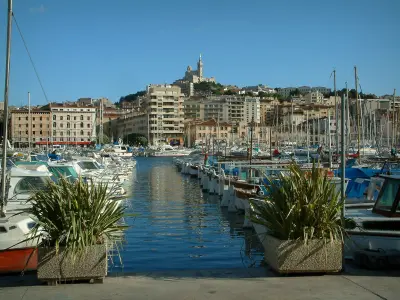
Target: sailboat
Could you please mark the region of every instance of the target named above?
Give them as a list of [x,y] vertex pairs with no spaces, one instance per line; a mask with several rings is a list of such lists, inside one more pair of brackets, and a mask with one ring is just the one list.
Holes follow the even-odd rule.
[[6,58],[6,67],[4,97],[4,115],[3,130],[4,136],[2,146],[1,186],[0,205],[0,273],[19,272],[26,270],[32,270],[37,268],[37,253],[35,245],[31,242],[25,241],[30,230],[34,224],[33,220],[28,216],[20,214],[20,215],[11,214],[6,212],[6,207],[10,183],[7,177],[7,146],[8,142],[7,138],[8,134],[8,107],[9,85],[10,61],[11,37],[12,7],[12,0],[8,0],[8,14]]

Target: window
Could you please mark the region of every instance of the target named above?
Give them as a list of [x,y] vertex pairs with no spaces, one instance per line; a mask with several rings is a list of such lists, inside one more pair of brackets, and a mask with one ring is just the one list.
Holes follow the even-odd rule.
[[74,120],[76,120],[76,116],[74,116]]
[[46,185],[46,181],[47,177],[25,177],[25,178],[18,182],[15,188],[15,193],[29,193],[31,192],[40,190],[45,189]]
[[68,136],[72,134],[71,133],[70,130],[67,130],[67,134]]
[[70,120],[70,115],[67,115],[67,120]]
[[35,135],[35,131],[33,131],[32,134]]
[[88,115],[87,120],[90,121],[90,116],[89,117]]
[[33,124],[32,127],[35,128],[35,124]]
[[62,124],[61,122],[60,127],[63,128],[63,123]]
[[74,128],[76,128],[76,124],[74,124]]
[[40,135],[44,134],[43,133],[41,129],[40,131]]
[[21,117],[19,117],[18,119],[20,122],[21,118]]
[[53,115],[53,120],[56,120],[56,115]]
[[60,120],[63,120],[63,116],[60,116]]
[[83,128],[84,126],[83,122],[80,123],[80,128]]
[[63,136],[63,132],[61,130],[60,135],[61,136]]
[[384,186],[384,190],[381,196],[377,201],[375,205],[375,209],[383,211],[391,211],[393,204],[396,200],[397,195],[399,190],[400,183],[396,180],[387,179],[386,186]]
[[53,127],[57,127],[56,122],[53,122]]
[[26,117],[26,120],[28,120],[28,117]]
[[87,128],[90,128],[90,124],[87,124]]
[[57,131],[53,130],[53,136],[56,136],[56,132]]
[[82,129],[80,132],[80,135],[84,135],[84,131]]
[[80,120],[83,120],[84,118],[84,116],[82,114],[80,117]]
[[33,121],[35,121],[35,117],[33,117]]
[[68,121],[67,125],[67,128],[70,128],[70,123]]
[[19,124],[19,127],[21,127],[21,124]]

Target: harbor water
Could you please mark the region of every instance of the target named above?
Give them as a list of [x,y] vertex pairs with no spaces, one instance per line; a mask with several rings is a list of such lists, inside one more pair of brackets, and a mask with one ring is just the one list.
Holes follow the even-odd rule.
[[253,230],[242,230],[244,216],[233,213],[228,213],[225,208],[220,208],[218,196],[209,195],[202,192],[197,178],[193,178],[180,174],[170,158],[152,158],[138,157],[133,179],[132,196],[126,203],[128,212],[136,215],[132,217],[128,217],[124,220],[131,226],[125,233],[125,241],[119,250],[121,260],[115,257],[109,267],[110,273],[173,270],[220,269],[233,268],[259,268],[263,259],[263,249]]

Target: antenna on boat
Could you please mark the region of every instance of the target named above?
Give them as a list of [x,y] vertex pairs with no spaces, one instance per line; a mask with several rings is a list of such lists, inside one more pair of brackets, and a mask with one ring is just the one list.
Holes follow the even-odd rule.
[[0,210],[0,218],[5,216],[6,194],[6,185],[7,149],[8,122],[8,109],[9,87],[10,61],[11,39],[12,15],[12,0],[8,0],[7,36],[6,47],[6,58],[5,77],[4,100],[4,116],[3,129],[2,158],[1,181],[1,187]]

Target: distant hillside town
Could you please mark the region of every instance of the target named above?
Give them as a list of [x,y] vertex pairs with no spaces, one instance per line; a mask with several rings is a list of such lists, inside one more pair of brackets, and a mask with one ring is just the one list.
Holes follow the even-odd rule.
[[[143,90],[121,97],[118,103],[113,103],[107,98],[80,98],[75,101],[53,102],[46,105],[30,107],[26,106],[10,108],[9,123],[9,139],[15,147],[26,147],[30,144],[36,147],[44,147],[55,144],[85,147],[100,143],[109,143],[120,139],[129,144],[154,144],[165,143],[190,146],[212,140],[223,140],[228,143],[232,143],[245,137],[251,127],[257,140],[276,145],[279,141],[283,141],[289,132],[302,132],[306,125],[312,132],[311,143],[326,143],[328,119],[332,133],[336,131],[336,114],[343,95],[348,95],[349,119],[357,117],[356,91],[343,89],[335,91],[328,87],[301,86],[297,87],[271,87],[263,84],[241,87],[233,85],[223,85],[217,82],[215,77],[205,77],[203,60],[201,54],[195,70],[188,66],[182,77],[169,84],[150,84]],[[364,119],[373,120],[378,128],[387,128],[394,111],[398,112],[400,105],[400,97],[393,95],[378,96],[357,91],[360,105],[359,115]],[[3,108],[0,102],[0,114],[3,122]],[[382,135],[390,135],[392,132],[383,131]]]

